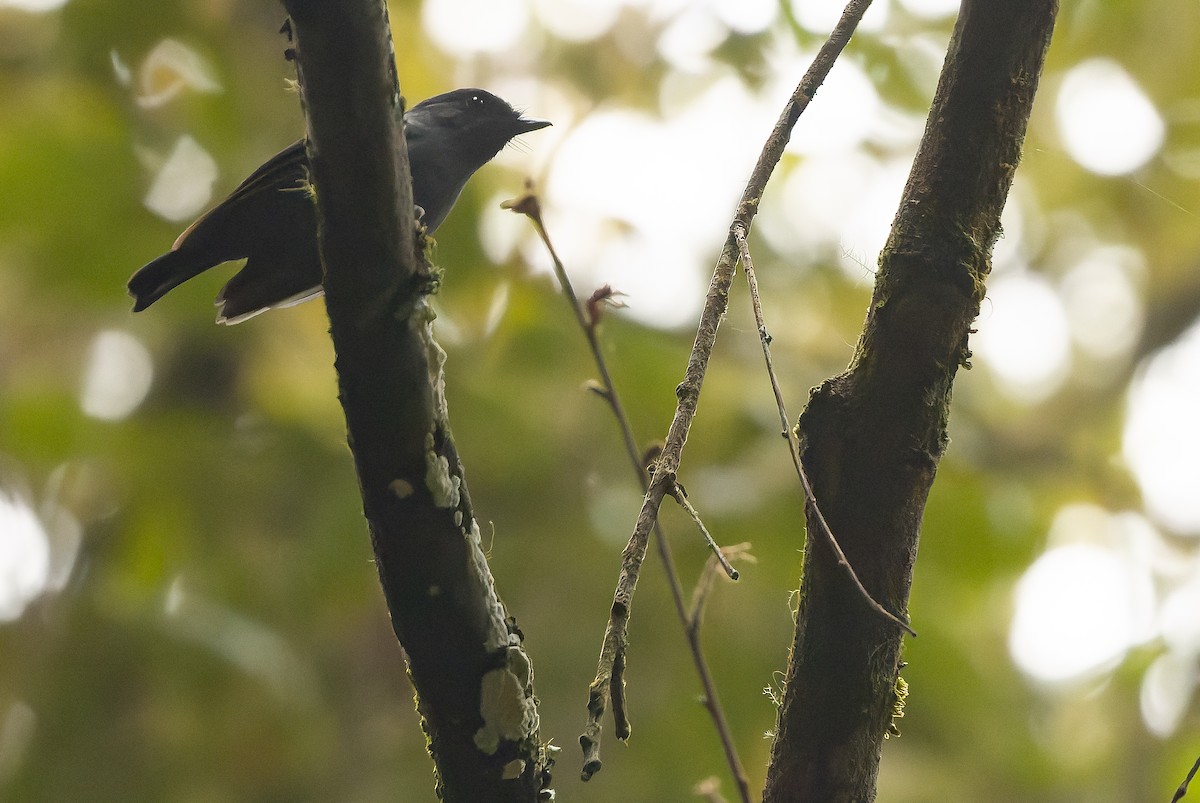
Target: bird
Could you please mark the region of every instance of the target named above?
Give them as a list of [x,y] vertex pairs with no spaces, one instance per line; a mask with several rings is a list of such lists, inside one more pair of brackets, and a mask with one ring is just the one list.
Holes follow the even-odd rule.
[[[276,154],[245,179],[227,198],[197,219],[177,239],[170,250],[137,270],[127,284],[136,312],[144,310],[180,284],[221,263],[242,259],[247,262],[217,293],[218,323],[236,324],[271,308],[290,306],[322,294],[322,269],[318,250],[315,202],[309,189],[306,141],[302,139]],[[528,118],[496,95],[478,88],[461,88],[426,99],[403,115],[411,174],[414,205],[419,208],[426,232],[432,234],[443,222],[470,177],[516,137],[551,125],[550,121]]]

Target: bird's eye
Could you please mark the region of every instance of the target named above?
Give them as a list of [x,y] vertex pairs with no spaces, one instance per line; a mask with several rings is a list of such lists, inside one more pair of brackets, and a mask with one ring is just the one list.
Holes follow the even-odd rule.
[[485,101],[483,97],[479,95],[471,95],[468,99],[468,106],[474,108],[481,108],[485,105]]

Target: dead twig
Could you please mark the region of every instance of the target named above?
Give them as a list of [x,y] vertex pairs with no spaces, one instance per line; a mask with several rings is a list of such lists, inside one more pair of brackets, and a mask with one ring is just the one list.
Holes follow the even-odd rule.
[[722,550],[716,543],[700,517],[698,512],[690,502],[686,492],[680,484],[676,483],[668,492],[690,517],[701,533],[714,557],[730,579],[736,581],[739,577],[739,573],[732,566],[724,555]]
[[[563,295],[567,299],[586,338],[601,379],[600,384],[589,387],[607,402],[617,420],[631,465],[637,476],[640,487],[646,492],[649,483],[643,456],[637,447],[632,429],[614,385],[599,343],[596,330],[604,304],[614,305],[615,293],[607,286],[598,290],[581,306],[562,262],[552,244],[541,215],[540,204],[531,183],[527,182],[525,195],[501,205],[529,218],[551,257]],[[704,703],[713,721],[742,803],[751,803],[749,782],[738,754],[698,639],[698,617],[689,614],[685,606],[683,593],[668,542],[656,521],[653,528],[660,555],[677,614],[684,628],[692,657],[704,693]],[[584,751],[583,779],[587,780],[601,768],[599,735],[606,702],[610,697],[619,738],[627,739],[631,730],[625,710],[624,679],[625,658],[623,654],[612,654],[611,670],[599,686],[605,693],[597,693],[599,675],[593,682],[589,702],[589,724],[580,741]],[[737,575],[696,515],[694,519],[711,546],[735,579]]]
[[735,225],[734,236],[737,242],[741,263],[749,285],[753,310],[759,334],[767,370],[779,413],[783,435],[787,440],[795,470],[802,486],[807,510],[819,525],[818,529],[833,551],[840,566],[871,609],[891,621],[914,637],[918,635],[907,622],[893,614],[871,596],[858,577],[845,555],[819,507],[811,484],[801,460],[798,438],[788,416],[770,352],[771,337],[764,322],[757,281],[746,237],[746,229]]
[[1186,795],[1190,783],[1200,769],[1200,756],[1196,761],[1176,791],[1170,803],[1176,803]]
[[[734,231],[749,231],[765,186],[779,161],[795,125],[851,37],[871,0],[850,0],[838,22],[786,104],[764,146],[744,190],[712,277],[683,381],[676,389],[677,407],[632,534],[622,554],[622,564],[595,677],[589,689],[589,720],[581,742],[585,755],[584,777],[599,768],[600,720],[611,696],[618,738],[628,737],[629,724],[622,708],[619,712],[615,701],[619,693],[617,667],[624,667],[628,624],[633,595],[662,500],[675,485],[683,448],[695,414],[702,384],[719,326],[728,306],[728,294],[739,256]],[[658,539],[662,551],[666,541]]]

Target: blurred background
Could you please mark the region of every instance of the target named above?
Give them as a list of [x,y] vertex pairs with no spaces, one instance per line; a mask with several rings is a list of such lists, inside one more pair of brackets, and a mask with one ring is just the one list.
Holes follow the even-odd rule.
[[[25,801],[432,800],[431,768],[375,575],[339,406],[321,301],[273,312],[236,327],[214,327],[211,299],[232,270],[218,268],[134,317],[123,289],[130,272],[166,249],[186,224],[304,130],[277,4],[236,0],[0,0],[0,799]],[[974,370],[959,372],[947,454],[928,505],[910,610],[920,637],[906,645],[909,698],[899,737],[885,744],[879,800],[1167,801],[1200,750],[1200,66],[1200,6],[1190,0],[1064,2],[974,341]],[[563,801],[678,801],[713,774],[733,793],[655,557],[649,560],[634,611],[628,681],[634,732],[627,748],[608,735],[603,773],[581,785],[577,741],[620,556],[640,502],[608,410],[582,387],[594,370],[527,222],[497,207],[532,175],[541,185],[548,226],[582,297],[610,282],[629,306],[606,319],[602,339],[640,440],[664,436],[709,273],[750,167],[780,108],[841,10],[834,0],[430,0],[390,5],[403,89],[411,102],[457,86],[483,86],[556,126],[527,136],[478,175],[436,238],[445,280],[437,300],[454,426],[501,594],[519,620],[534,660],[544,736],[563,748],[555,779]],[[957,6],[950,0],[878,0],[805,117],[767,193],[752,238],[777,364],[793,418],[813,385],[845,368],[866,311],[875,265],[922,129]],[[769,694],[786,662],[803,540],[800,498],[779,429],[744,286],[737,283],[680,476],[720,542],[753,544],[740,582],[717,587],[704,624],[705,645],[753,787],[761,788],[775,713]],[[664,517],[689,588],[707,555],[678,510]]]

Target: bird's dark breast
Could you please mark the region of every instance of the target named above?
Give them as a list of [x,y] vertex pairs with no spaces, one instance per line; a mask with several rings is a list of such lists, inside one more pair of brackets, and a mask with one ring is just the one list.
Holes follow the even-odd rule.
[[447,164],[427,137],[410,134],[408,142],[414,204],[424,211],[423,223],[430,234],[436,230],[447,216],[467,181],[478,166],[466,164]]

